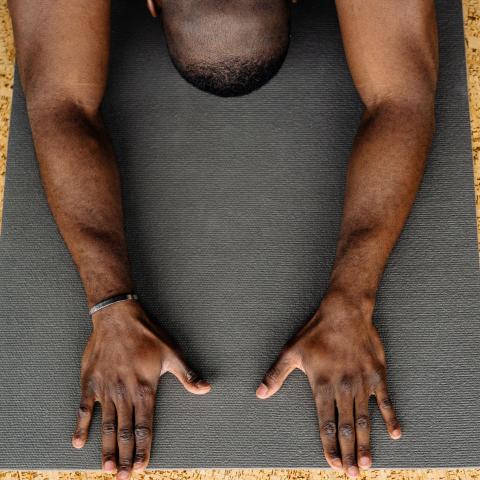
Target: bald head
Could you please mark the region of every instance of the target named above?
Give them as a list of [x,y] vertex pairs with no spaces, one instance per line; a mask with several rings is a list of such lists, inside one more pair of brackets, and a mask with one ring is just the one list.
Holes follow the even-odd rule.
[[267,83],[278,71],[282,64],[288,49],[289,39],[289,8],[286,0],[157,0],[157,4],[160,9],[168,47],[172,61],[179,72],[186,80],[202,90],[221,96],[237,96],[247,94]]

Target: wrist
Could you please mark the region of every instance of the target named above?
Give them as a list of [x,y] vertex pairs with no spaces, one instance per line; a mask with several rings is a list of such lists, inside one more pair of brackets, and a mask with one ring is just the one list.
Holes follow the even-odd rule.
[[107,308],[103,309],[92,315],[91,319],[94,331],[101,335],[107,335],[110,341],[119,342],[123,342],[126,336],[142,337],[145,341],[150,340],[163,339],[165,343],[169,343],[169,338],[164,335],[160,327],[148,317],[140,302],[136,300],[127,300],[112,304]]
[[349,268],[349,269],[337,267],[332,270],[329,281],[329,285],[327,291],[337,292],[347,298],[360,301],[374,301],[380,281],[381,275],[377,270],[371,271],[365,268]]
[[95,305],[107,299],[115,296],[134,292],[134,287],[133,282],[128,275],[123,276],[109,276],[101,282],[100,278],[90,276],[87,281],[84,282],[84,286],[87,298],[87,304],[89,310]]
[[133,318],[138,320],[143,319],[144,315],[143,307],[138,300],[130,299],[113,303],[90,316],[93,325],[105,325],[105,324],[122,326],[126,325],[125,321],[128,320],[128,324]]
[[[88,259],[76,260],[77,267],[83,284],[87,299],[89,310],[94,305],[108,298],[118,295],[134,291],[135,289],[127,259],[113,254],[110,256],[90,256]],[[112,246],[109,250],[113,250]]]
[[351,290],[330,285],[323,298],[320,308],[325,311],[334,311],[341,316],[346,316],[360,320],[371,321],[375,305],[375,294],[369,291]]
[[127,301],[138,301],[138,297],[136,293],[132,292],[123,294],[115,295],[101,301],[93,306],[89,311],[90,317],[96,313],[117,303]]

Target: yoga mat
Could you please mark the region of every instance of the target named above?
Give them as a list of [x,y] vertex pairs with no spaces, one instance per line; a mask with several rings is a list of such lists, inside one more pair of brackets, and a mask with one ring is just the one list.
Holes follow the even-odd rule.
[[[178,76],[168,59],[159,21],[151,18],[142,2],[118,0],[114,2],[111,75],[104,107],[105,118],[114,142],[122,177],[129,248],[138,292],[147,310],[181,343],[188,359],[215,387],[205,398],[188,395],[172,376],[162,378],[158,396],[151,467],[165,468],[222,467],[326,467],[319,439],[316,414],[306,378],[297,371],[278,394],[266,402],[255,399],[254,390],[286,340],[314,313],[326,288],[338,233],[347,159],[362,110],[346,66],[333,2],[306,1],[294,9],[292,46],[280,75],[259,91],[245,98],[221,99],[197,91]],[[375,467],[464,467],[478,465],[480,449],[479,383],[480,297],[470,137],[465,72],[461,6],[459,1],[439,0],[438,5],[441,63],[437,111],[438,129],[417,203],[387,268],[379,294],[375,320],[387,350],[390,390],[405,432],[402,441],[391,442],[373,402],[373,454]],[[79,399],[79,361],[91,329],[81,283],[50,214],[39,179],[19,78],[15,84],[0,257],[1,332],[0,339],[0,469],[98,469],[101,463],[98,409],[88,444],[82,452],[69,446]]]

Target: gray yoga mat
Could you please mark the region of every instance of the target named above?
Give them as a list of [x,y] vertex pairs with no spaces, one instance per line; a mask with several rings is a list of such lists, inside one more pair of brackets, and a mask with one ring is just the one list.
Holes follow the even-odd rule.
[[[294,9],[292,49],[279,75],[268,86],[243,99],[220,99],[197,91],[177,75],[167,56],[159,22],[150,18],[142,2],[114,1],[111,79],[104,109],[121,168],[130,254],[139,294],[146,308],[178,339],[190,361],[215,385],[211,394],[202,398],[187,394],[172,376],[163,377],[159,391],[151,466],[165,468],[222,467],[324,467],[314,405],[306,379],[298,372],[293,374],[279,394],[266,402],[255,399],[255,388],[285,341],[313,314],[326,287],[339,226],[346,162],[362,109],[346,68],[333,1],[306,1]],[[446,467],[478,465],[480,449],[480,356],[480,291],[461,8],[460,1],[440,0],[439,7],[441,66],[437,113],[438,130],[418,200],[384,276],[374,317],[387,351],[391,392],[404,428],[404,438],[396,443],[389,439],[373,402],[373,451],[375,467]],[[79,397],[79,360],[91,329],[81,283],[49,212],[39,178],[19,79],[15,84],[0,257],[1,332],[0,339],[0,468],[96,469],[101,465],[98,409],[87,448],[79,452],[69,446]]]

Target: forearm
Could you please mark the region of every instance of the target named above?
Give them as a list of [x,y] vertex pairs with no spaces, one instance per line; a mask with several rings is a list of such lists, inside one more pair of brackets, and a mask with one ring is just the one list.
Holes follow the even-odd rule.
[[129,270],[121,201],[120,180],[112,148],[99,113],[95,110],[89,111],[70,102],[38,108],[29,108],[29,114],[42,181],[50,208],[63,238],[77,267],[85,289],[89,306],[109,296],[130,291],[133,287]]
[[359,300],[373,301],[387,260],[404,226],[414,201],[423,173],[427,155],[434,129],[434,115],[433,100],[415,104],[390,102],[373,107],[365,112],[354,145],[348,169],[343,216],[335,261],[331,275],[329,292],[337,291]]

